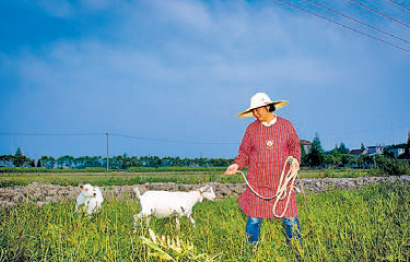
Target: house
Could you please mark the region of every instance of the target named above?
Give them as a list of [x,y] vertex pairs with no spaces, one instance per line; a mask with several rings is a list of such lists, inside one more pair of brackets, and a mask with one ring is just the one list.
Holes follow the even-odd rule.
[[376,155],[380,154],[379,155],[383,154],[383,149],[384,151],[385,146],[378,145],[376,146],[370,146],[364,147],[363,143],[361,149],[353,149],[349,151],[349,154],[357,158],[361,155],[371,155],[369,156]]
[[363,153],[364,154],[370,155],[383,154],[384,146],[378,145],[374,146],[367,146]]
[[306,153],[309,153],[311,148],[313,144],[309,141],[305,140],[300,140],[300,145],[303,146],[304,149]]
[[389,151],[393,152],[395,158],[396,158],[400,155],[405,153],[405,146],[401,146],[403,147],[398,147],[390,148]]
[[349,154],[353,156],[355,157],[353,158],[357,158],[366,150],[360,149],[353,149],[351,150],[350,150]]

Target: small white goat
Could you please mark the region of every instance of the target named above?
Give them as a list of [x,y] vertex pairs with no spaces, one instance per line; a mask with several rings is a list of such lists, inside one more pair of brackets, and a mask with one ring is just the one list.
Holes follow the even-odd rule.
[[84,210],[86,209],[88,214],[91,215],[95,212],[97,212],[101,207],[102,202],[103,204],[103,196],[101,191],[98,187],[94,187],[89,184],[85,184],[87,185],[81,185],[78,187],[82,190],[81,191],[76,201],[75,212],[77,212],[79,207],[80,206],[84,204]]
[[141,195],[139,189],[136,187],[134,188],[137,198],[139,198],[141,206],[141,213],[134,215],[134,228],[136,228],[138,218],[147,217],[147,225],[151,216],[153,215],[158,218],[168,217],[172,215],[176,215],[176,226],[179,230],[179,217],[184,216],[188,217],[194,228],[195,226],[195,221],[192,216],[192,210],[195,204],[203,201],[204,198],[213,201],[217,198],[211,186],[203,187],[198,190],[186,192],[153,191],[148,191]]

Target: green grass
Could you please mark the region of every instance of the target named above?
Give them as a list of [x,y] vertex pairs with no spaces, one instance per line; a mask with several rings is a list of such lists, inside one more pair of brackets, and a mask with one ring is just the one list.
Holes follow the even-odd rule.
[[0,187],[19,186],[24,186],[34,182],[42,184],[53,184],[65,186],[69,185],[76,186],[82,183],[90,183],[99,186],[115,186],[139,184],[158,182],[172,182],[182,184],[197,184],[207,182],[211,182],[219,179],[218,182],[225,183],[234,183],[243,182],[242,177],[238,176],[222,177],[223,172],[209,171],[206,172],[202,171],[191,171],[187,172],[166,172],[154,173],[150,172],[130,173],[126,172],[116,173],[26,173],[22,174],[10,173],[6,173],[0,174]]
[[[197,229],[193,229],[185,218],[181,218],[181,232],[176,232],[174,218],[152,219],[149,227],[156,233],[158,243],[153,243],[147,227],[142,223],[137,227],[137,232],[133,234],[132,215],[140,211],[136,199],[107,200],[102,211],[97,215],[89,217],[73,213],[74,203],[50,204],[38,208],[33,205],[22,204],[11,209],[0,211],[0,261],[160,261],[159,256],[166,257],[164,253],[176,261],[195,261],[193,258],[202,255],[197,261],[204,261],[213,257],[213,261],[410,261],[410,216],[409,212],[410,198],[410,184],[384,184],[368,186],[356,191],[335,190],[317,194],[307,193],[310,212],[305,209],[302,196],[298,194],[299,213],[303,234],[303,249],[298,248],[297,242],[287,246],[282,226],[279,220],[265,220],[262,225],[260,246],[257,254],[253,253],[245,242],[244,227],[246,218],[237,205],[236,199],[228,198],[218,202],[203,202],[194,207],[194,214],[197,224]],[[162,235],[166,236],[163,242],[158,240]],[[176,244],[179,240],[179,250]]]

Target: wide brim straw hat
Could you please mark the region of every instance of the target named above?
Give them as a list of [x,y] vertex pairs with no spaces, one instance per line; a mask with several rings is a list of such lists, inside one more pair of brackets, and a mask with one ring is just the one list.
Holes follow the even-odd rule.
[[284,107],[285,106],[290,102],[283,100],[272,101],[269,96],[265,93],[257,93],[251,98],[250,103],[250,107],[237,115],[239,118],[244,117],[249,117],[253,116],[252,111],[253,110],[257,108],[262,107],[273,105],[275,106],[275,109],[279,109]]

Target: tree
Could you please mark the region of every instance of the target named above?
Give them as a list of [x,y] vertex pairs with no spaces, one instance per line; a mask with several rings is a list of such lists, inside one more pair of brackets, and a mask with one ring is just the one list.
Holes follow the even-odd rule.
[[114,163],[113,166],[114,167],[118,169],[122,169],[123,161],[123,157],[121,156],[115,156],[112,158]]
[[85,167],[85,157],[81,156],[79,157],[74,159],[74,164],[78,169],[78,167],[82,168]]
[[0,157],[0,161],[1,165],[8,167],[12,166],[12,164],[11,163],[14,157],[15,156],[9,155],[1,155]]
[[351,166],[355,161],[355,160],[354,156],[353,156],[349,154],[342,154],[341,157],[341,165],[344,166]]
[[340,153],[341,154],[347,154],[349,153],[349,149],[347,148],[343,142],[342,142],[339,147],[338,150]]
[[312,142],[312,145],[310,151],[308,155],[308,161],[310,165],[311,166],[318,167],[324,164],[324,155],[323,157],[324,152],[322,147],[321,144],[318,134],[316,133],[315,137]]
[[129,168],[131,164],[131,160],[125,152],[123,155],[123,164],[122,169],[127,169]]
[[15,156],[23,156],[22,150],[21,150],[19,146],[15,154]]
[[331,152],[331,164],[335,166],[339,166],[341,162],[341,157],[339,149],[336,144],[335,147]]
[[13,159],[13,163],[15,167],[20,167],[24,166],[26,160],[27,160],[25,156],[23,154],[21,149],[19,148],[18,148],[15,155]]
[[326,166],[327,169],[332,163],[332,166],[334,161],[335,161],[333,156],[330,154],[322,154],[323,158],[323,163],[321,164]]
[[61,169],[64,165],[65,161],[65,156],[62,156],[58,158],[56,162],[57,162],[57,167],[58,165]]
[[375,159],[377,163],[377,168],[381,170],[386,174],[390,176],[397,176],[406,175],[410,173],[410,168],[408,164],[405,160],[398,159],[385,157],[380,155],[377,155]]
[[94,156],[90,158],[90,165],[93,167],[97,167],[102,165],[100,164],[104,161],[101,159],[104,159],[100,156]]
[[4,160],[6,164],[7,167],[11,167],[12,165],[12,161],[13,163],[14,156],[10,155],[4,155]]
[[386,146],[383,150],[383,156],[391,158],[394,158],[394,153],[387,147]]
[[48,160],[48,156],[43,156],[38,160],[41,162],[40,166],[49,167],[47,166]]
[[49,168],[53,169],[55,165],[56,161],[55,158],[50,156],[49,158],[48,156],[48,164]]
[[2,166],[6,166],[5,162],[7,161],[5,161],[7,156],[5,155],[0,155],[0,162]]
[[89,156],[84,156],[84,165],[87,169],[87,167],[91,167],[91,157]]
[[130,165],[133,167],[141,167],[142,165],[140,161],[136,156],[132,156],[130,160]]
[[38,159],[37,163],[37,167],[42,167],[42,164],[41,159]]
[[54,158],[50,156],[51,157],[46,156],[42,156],[40,159],[41,163],[41,167],[42,166],[49,168],[54,168],[54,167],[56,160]]

